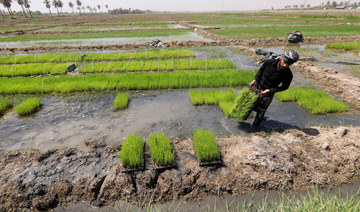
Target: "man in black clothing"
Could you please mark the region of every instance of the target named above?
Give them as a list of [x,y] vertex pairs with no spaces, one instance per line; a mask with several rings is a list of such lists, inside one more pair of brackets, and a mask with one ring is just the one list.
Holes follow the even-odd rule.
[[271,102],[275,93],[288,89],[292,80],[293,76],[291,71],[289,67],[291,65],[299,60],[299,54],[294,50],[290,50],[283,53],[279,59],[270,59],[265,61],[258,71],[253,81],[249,83],[250,87],[254,86],[261,90],[261,95],[260,100],[258,104],[255,108],[256,114],[253,124],[253,126],[259,126],[264,118],[265,113]]

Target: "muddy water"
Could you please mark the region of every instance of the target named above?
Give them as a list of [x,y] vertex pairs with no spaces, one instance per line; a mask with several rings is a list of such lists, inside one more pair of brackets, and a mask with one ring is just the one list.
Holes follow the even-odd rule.
[[16,48],[23,47],[38,46],[47,45],[56,46],[69,45],[73,46],[90,45],[101,45],[120,44],[141,43],[150,42],[155,39],[159,39],[162,41],[173,41],[171,40],[184,41],[188,40],[197,41],[212,41],[201,36],[194,32],[190,32],[184,35],[172,36],[168,36],[146,37],[138,37],[132,38],[128,37],[124,38],[111,38],[89,39],[83,39],[61,40],[53,40],[31,41],[27,41],[5,42],[1,42],[2,48]]
[[[255,210],[255,207],[261,207],[265,198],[268,202],[277,203],[281,203],[282,198],[285,196],[289,198],[293,196],[298,199],[308,196],[312,191],[297,191],[299,192],[291,191],[256,191],[245,195],[237,196],[207,196],[204,200],[195,202],[190,201],[188,202],[181,200],[172,201],[167,203],[149,206],[142,208],[135,207],[125,202],[119,202],[112,206],[108,206],[99,208],[91,206],[88,202],[82,202],[71,205],[66,205],[60,206],[54,209],[54,212],[63,212],[61,211],[72,212],[82,211],[93,212],[136,211],[189,211],[193,212],[212,211],[243,211],[244,207],[251,205],[251,209]],[[324,194],[332,196],[338,195],[342,198],[346,198],[346,196],[352,196],[360,191],[360,183],[355,184],[349,184],[328,188],[318,190],[319,194]]]
[[[177,137],[181,139],[192,136],[192,131],[197,128],[208,129],[216,135],[221,137],[233,134],[238,135],[245,135],[251,131],[252,118],[240,123],[233,118],[227,118],[218,106],[193,106],[190,101],[188,88],[183,90],[161,91],[130,94],[129,108],[121,111],[114,111],[113,104],[116,94],[110,93],[74,96],[69,97],[53,96],[42,97],[42,109],[32,117],[26,118],[19,118],[15,112],[9,112],[1,119],[0,128],[0,151],[19,150],[33,148],[42,151],[56,147],[72,147],[85,148],[84,141],[96,139],[104,141],[108,144],[114,144],[125,139],[126,135],[130,133],[139,133],[146,138],[150,133],[162,131],[172,138]],[[263,126],[263,130],[272,130],[305,127],[309,125],[324,125],[328,126],[339,125],[360,125],[359,112],[353,111],[344,114],[328,115],[313,115],[293,102],[284,103],[275,99],[269,108]]]

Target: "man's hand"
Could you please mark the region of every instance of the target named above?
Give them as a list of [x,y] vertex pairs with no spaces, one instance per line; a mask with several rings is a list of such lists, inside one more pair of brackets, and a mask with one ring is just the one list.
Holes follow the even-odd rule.
[[267,89],[261,92],[262,96],[266,96],[269,92],[270,94],[270,91],[271,90]]
[[249,85],[250,87],[255,86],[256,86],[257,83],[256,80],[254,80],[250,82]]

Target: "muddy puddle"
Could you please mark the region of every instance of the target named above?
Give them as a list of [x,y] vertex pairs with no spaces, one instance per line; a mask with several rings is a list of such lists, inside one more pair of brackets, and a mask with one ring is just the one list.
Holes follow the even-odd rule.
[[[139,93],[131,93],[129,107],[121,111],[114,111],[113,104],[116,94],[108,93],[89,95],[80,95],[68,97],[58,96],[48,96],[42,97],[42,109],[32,117],[24,118],[19,118],[15,112],[11,111],[2,117],[0,125],[0,149],[2,153],[11,150],[22,150],[32,148],[42,151],[57,147],[70,147],[85,148],[84,140],[103,140],[109,145],[115,144],[125,139],[126,135],[130,133],[139,133],[146,138],[149,134],[160,131],[166,133],[172,139],[176,138],[183,139],[192,136],[192,131],[197,128],[209,129],[217,136],[222,137],[230,135],[247,135],[251,130],[252,118],[240,123],[235,118],[227,118],[218,106],[192,106],[189,97],[189,89],[183,90],[159,91]],[[347,113],[330,115],[313,115],[293,102],[284,103],[275,99],[267,113],[262,129],[269,131],[283,129],[300,128],[312,125],[323,125],[327,126],[346,125],[360,126],[360,117],[357,111],[351,110]]]
[[135,37],[129,38],[131,37],[121,38],[112,38],[90,39],[83,39],[61,40],[53,40],[31,41],[1,42],[2,48],[15,48],[35,46],[44,46],[42,45],[51,46],[59,46],[68,45],[72,46],[91,45],[103,45],[120,44],[143,43],[150,42],[155,39],[159,39],[162,41],[170,41],[174,40],[181,41],[185,41],[189,40],[196,41],[213,41],[210,39],[205,38],[193,32],[188,32],[187,34],[175,36],[168,36],[146,37]]

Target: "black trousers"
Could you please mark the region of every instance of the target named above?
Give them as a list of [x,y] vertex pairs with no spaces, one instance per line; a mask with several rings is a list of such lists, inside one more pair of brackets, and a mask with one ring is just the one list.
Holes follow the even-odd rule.
[[265,113],[267,109],[271,103],[273,99],[274,95],[275,94],[269,94],[265,96],[261,96],[259,102],[255,108],[254,109],[255,113],[256,111],[256,115],[254,121],[252,125],[255,126],[260,126],[264,118],[265,114]]

